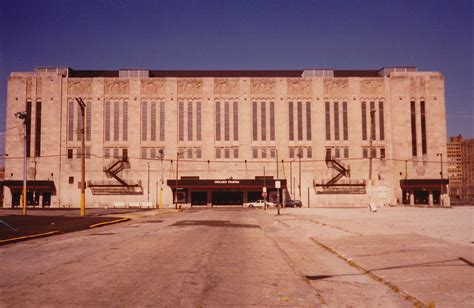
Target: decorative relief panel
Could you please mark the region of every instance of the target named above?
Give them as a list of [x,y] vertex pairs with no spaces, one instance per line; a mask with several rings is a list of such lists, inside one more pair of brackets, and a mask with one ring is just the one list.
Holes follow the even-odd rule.
[[238,95],[240,89],[239,85],[239,81],[238,79],[228,78],[215,78],[214,83],[214,87],[215,95]]
[[184,79],[179,78],[178,81],[178,94],[181,95],[195,95],[202,96],[203,88],[203,81],[200,79],[190,79],[182,78]]
[[105,93],[110,95],[113,94],[128,94],[129,92],[129,80],[105,79]]
[[90,79],[82,79],[80,80],[69,80],[68,83],[68,94],[71,95],[77,95],[86,94],[90,95],[92,91],[92,80]]
[[27,96],[31,97],[32,95],[32,89],[33,91],[32,86],[33,88],[32,78],[26,78],[26,90]]
[[326,95],[348,95],[349,89],[348,80],[346,79],[325,79],[324,82],[324,91]]
[[251,94],[253,95],[260,94],[264,94],[274,96],[275,94],[276,88],[276,84],[275,80],[271,79],[258,78],[256,79],[251,79]]
[[362,80],[360,83],[360,93],[362,96],[366,96],[383,95],[383,89],[384,85],[382,80],[375,80],[365,79],[367,80]]
[[141,81],[141,94],[144,95],[152,95],[163,94],[165,91],[166,81],[163,79],[158,79],[152,78],[154,79],[146,79]]
[[287,84],[287,91],[288,95],[293,96],[297,96],[301,97],[306,96],[310,96],[312,95],[311,80],[299,79],[288,79]]

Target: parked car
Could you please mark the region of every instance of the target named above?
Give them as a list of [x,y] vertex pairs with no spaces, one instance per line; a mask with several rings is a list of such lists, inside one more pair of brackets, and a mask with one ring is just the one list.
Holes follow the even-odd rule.
[[[265,202],[265,200],[256,200],[258,201],[247,203],[248,207],[252,208],[257,207],[262,207],[263,209]],[[274,207],[275,205],[275,204],[269,201],[266,201],[267,206],[270,207]]]
[[302,202],[299,200],[294,200],[288,199],[290,200],[286,200],[285,205],[285,207],[296,207],[301,208],[302,206]]

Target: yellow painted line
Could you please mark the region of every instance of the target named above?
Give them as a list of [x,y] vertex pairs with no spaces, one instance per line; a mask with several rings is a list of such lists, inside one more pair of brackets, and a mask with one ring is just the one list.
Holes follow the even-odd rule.
[[130,220],[130,218],[126,217],[124,217],[116,220],[103,222],[95,224],[89,226],[89,228],[93,228],[100,227],[106,225],[113,224]]
[[4,240],[0,240],[0,244],[4,244],[12,242],[30,239],[35,238],[57,234],[62,233],[58,231],[50,231],[52,232],[48,232],[39,234],[24,236],[6,239]]

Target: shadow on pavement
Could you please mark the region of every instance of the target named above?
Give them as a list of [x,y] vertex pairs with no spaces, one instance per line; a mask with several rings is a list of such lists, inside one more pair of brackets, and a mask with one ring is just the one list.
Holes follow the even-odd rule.
[[236,228],[260,228],[260,226],[259,225],[249,224],[240,224],[230,223],[230,221],[224,220],[186,220],[182,221],[179,221],[170,226],[184,227],[189,226],[202,226],[215,227]]

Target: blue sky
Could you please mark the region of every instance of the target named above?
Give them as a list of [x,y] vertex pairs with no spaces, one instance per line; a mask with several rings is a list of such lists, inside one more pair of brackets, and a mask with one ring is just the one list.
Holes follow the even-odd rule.
[[[473,5],[471,0],[378,0],[368,1],[360,0],[306,1],[288,0],[222,1],[78,0],[3,0],[0,4],[0,133],[5,129],[6,84],[9,73],[13,71],[30,71],[39,66],[68,66],[75,69],[109,69],[132,68],[169,69],[293,69],[316,68],[355,69],[376,69],[386,66],[416,66],[420,70],[442,71],[446,79],[446,103],[448,136],[462,134],[466,137],[474,137],[473,120]],[[3,140],[0,140],[0,153],[4,152]]]

